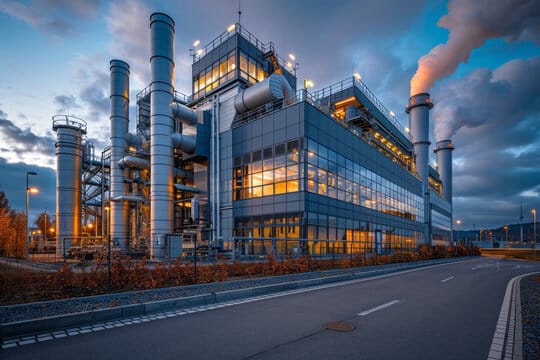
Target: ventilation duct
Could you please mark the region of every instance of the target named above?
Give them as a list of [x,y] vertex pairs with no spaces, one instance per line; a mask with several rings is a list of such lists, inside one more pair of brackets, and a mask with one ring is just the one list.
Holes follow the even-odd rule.
[[243,90],[236,95],[234,101],[234,106],[237,113],[240,114],[258,107],[269,102],[284,98],[288,102],[294,95],[293,90],[284,76],[280,74],[273,74],[264,80],[259,82],[248,88]]

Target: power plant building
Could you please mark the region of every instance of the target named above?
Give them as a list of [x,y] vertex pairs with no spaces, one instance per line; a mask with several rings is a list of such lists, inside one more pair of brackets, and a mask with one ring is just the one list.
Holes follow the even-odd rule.
[[[438,171],[429,166],[429,111],[433,105],[428,93],[412,95],[407,106],[410,132],[403,129],[395,118],[356,75],[313,92],[298,84],[295,67],[277,54],[273,43],[263,43],[238,23],[204,46],[193,50],[192,95],[186,96],[174,90],[174,20],[165,14],[155,13],[150,17],[151,45],[151,80],[149,86],[138,94],[136,119],[129,119],[129,59],[111,61],[111,144],[97,160],[85,153],[92,146],[81,144],[82,152],[71,151],[69,157],[58,157],[58,199],[65,198],[67,191],[81,197],[83,211],[67,211],[65,207],[81,206],[75,201],[58,202],[59,237],[74,238],[80,235],[80,225],[88,216],[100,220],[115,249],[121,252],[143,251],[157,261],[201,250],[229,252],[235,256],[268,254],[299,255],[386,253],[413,248],[422,243],[451,245],[452,209],[452,145],[449,139],[436,144]],[[55,121],[57,130],[67,128],[81,137],[92,128],[69,122],[67,116],[64,122]],[[60,170],[67,168],[82,191],[77,192],[63,184]],[[63,147],[69,147],[58,132],[57,153],[64,154]],[[128,133],[129,121],[136,121],[136,133]],[[72,161],[79,161],[82,172],[72,171]],[[70,230],[65,225],[67,220],[79,224]],[[82,161],[71,158],[79,153]]]

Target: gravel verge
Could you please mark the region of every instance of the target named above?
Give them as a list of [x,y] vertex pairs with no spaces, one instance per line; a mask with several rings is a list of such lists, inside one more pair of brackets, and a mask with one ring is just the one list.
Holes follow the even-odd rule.
[[540,275],[536,274],[522,279],[520,284],[522,320],[523,342],[523,360],[535,360],[540,359]]
[[457,261],[464,258],[419,261],[411,263],[400,263],[348,269],[340,269],[316,272],[301,273],[286,275],[202,284],[117,293],[60,300],[48,301],[14,305],[0,307],[0,323],[3,324],[47,317],[63,315],[102,309],[113,308],[119,306],[130,305],[192,296],[269,285],[349,274],[360,274],[364,273],[376,275],[380,272],[387,272],[396,269],[403,269]]

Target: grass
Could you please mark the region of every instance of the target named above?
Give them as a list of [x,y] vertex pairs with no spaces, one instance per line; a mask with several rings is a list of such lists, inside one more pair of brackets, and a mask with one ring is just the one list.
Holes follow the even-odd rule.
[[540,261],[540,249],[536,249],[536,257],[532,249],[481,249],[481,254],[484,256],[493,256],[506,258],[513,259],[517,259],[533,261]]

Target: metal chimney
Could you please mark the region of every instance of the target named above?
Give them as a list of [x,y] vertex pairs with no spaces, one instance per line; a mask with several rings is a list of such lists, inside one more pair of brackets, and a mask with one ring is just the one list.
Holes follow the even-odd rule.
[[429,145],[431,144],[429,140],[429,111],[433,106],[428,93],[421,93],[410,97],[408,106],[406,107],[406,111],[409,115],[409,127],[412,138],[414,149],[416,170],[425,186],[428,184],[428,177]]
[[72,239],[81,235],[81,186],[82,154],[83,150],[81,144],[82,136],[86,134],[86,121],[72,116],[64,115],[56,115],[52,117],[53,123],[53,129],[57,134],[56,150],[57,164],[56,189],[56,231],[57,237],[56,254],[57,258],[61,258],[66,255],[66,251],[70,248]]
[[442,183],[442,193],[443,197],[447,199],[452,204],[452,152],[454,148],[450,140],[443,140],[437,142],[434,151],[436,155],[437,162],[439,175],[441,179]]
[[408,106],[406,107],[406,111],[409,115],[409,126],[414,148],[415,162],[416,170],[420,177],[422,182],[424,205],[424,242],[431,245],[431,215],[430,196],[428,182],[429,170],[428,166],[430,141],[429,140],[429,111],[433,106],[428,93],[420,93],[410,97]]
[[129,206],[125,200],[120,200],[125,193],[124,170],[120,168],[119,161],[123,158],[125,150],[127,146],[126,136],[129,129],[129,66],[126,62],[119,60],[110,60],[110,118],[111,134],[110,138],[111,146],[110,175],[111,220],[110,227],[111,241],[119,247],[120,251],[125,252],[128,250],[128,232],[127,223]]
[[151,212],[150,220],[151,224],[151,243],[150,254],[152,259],[162,259],[164,255],[165,244],[162,240],[165,234],[172,232],[173,218],[173,168],[174,164],[173,147],[171,136],[174,130],[173,125],[173,120],[169,106],[173,99],[173,78],[174,64],[173,60],[174,22],[172,18],[162,13],[153,13],[150,17],[151,39],[151,55],[150,60],[151,68],[150,101],[151,107],[150,111],[151,165],[151,179],[150,190]]

